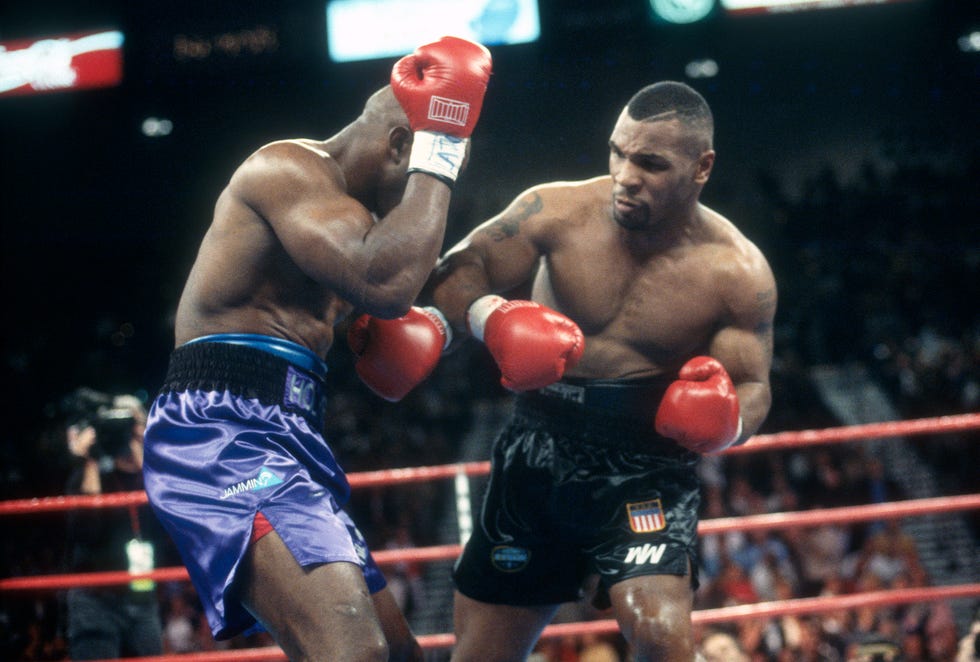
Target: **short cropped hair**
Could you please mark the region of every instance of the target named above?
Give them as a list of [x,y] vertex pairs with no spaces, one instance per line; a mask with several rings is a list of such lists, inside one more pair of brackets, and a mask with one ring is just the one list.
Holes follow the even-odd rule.
[[713,115],[707,102],[702,95],[686,84],[674,81],[663,81],[646,86],[634,94],[627,104],[627,112],[630,118],[637,121],[653,121],[676,118],[681,121],[697,139],[699,151],[711,149],[713,142]]

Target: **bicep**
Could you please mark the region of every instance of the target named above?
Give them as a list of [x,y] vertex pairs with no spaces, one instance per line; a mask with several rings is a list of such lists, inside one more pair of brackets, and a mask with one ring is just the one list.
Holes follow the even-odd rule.
[[768,385],[772,356],[772,334],[771,327],[767,332],[761,329],[749,330],[734,326],[729,326],[721,329],[716,333],[710,345],[709,354],[723,364],[736,385],[752,382]]
[[301,163],[288,159],[263,159],[243,167],[232,180],[232,188],[255,213],[267,222],[291,260],[312,279],[326,286],[337,287],[347,273],[356,272],[352,265],[358,258],[358,249],[363,243],[363,238],[373,222],[369,211],[342,191],[323,165],[314,161]]
[[477,268],[481,271],[489,288],[496,292],[509,290],[526,281],[533,273],[541,252],[539,241],[543,216],[544,203],[539,193],[531,192],[520,196],[502,212],[474,229],[465,239],[447,253],[441,262],[449,270],[466,265],[469,269]]
[[775,282],[769,268],[758,268],[742,284],[731,298],[729,315],[711,341],[710,354],[725,365],[735,384],[753,382],[768,385],[773,353],[773,327],[777,298]]
[[738,395],[745,436],[754,434],[767,416],[772,402],[770,379],[773,350],[773,323],[776,305],[776,287],[771,273],[764,261],[746,272],[744,277],[737,280],[735,288],[728,292],[729,315],[710,343],[709,353],[724,365],[734,384]]
[[345,275],[366,274],[369,256],[365,250],[365,237],[374,223],[369,212],[357,202],[350,199],[331,198],[320,195],[312,195],[274,216],[272,222],[274,230],[293,261],[310,277],[323,285],[335,288],[343,285]]
[[462,324],[469,304],[484,294],[507,292],[529,280],[537,266],[541,250],[535,237],[535,216],[543,209],[540,197],[534,193],[521,196],[499,214],[479,226],[441,258],[429,288],[433,302],[458,326]]

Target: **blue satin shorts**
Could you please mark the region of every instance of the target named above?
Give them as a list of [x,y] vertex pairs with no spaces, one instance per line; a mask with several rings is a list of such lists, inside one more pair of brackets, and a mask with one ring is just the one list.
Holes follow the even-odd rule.
[[361,567],[369,590],[373,593],[385,588],[385,579],[375,563],[364,539],[343,508],[351,489],[322,434],[325,364],[306,349],[278,339],[268,339],[271,346],[297,352],[294,356],[264,346],[265,336],[217,336],[183,345],[172,353],[166,381],[150,410],[145,435],[144,478],[149,501],[178,548],[203,605],[214,637],[219,640],[260,629],[253,616],[234,598],[232,588],[250,540],[256,513],[263,513],[301,566],[334,562],[351,562]]

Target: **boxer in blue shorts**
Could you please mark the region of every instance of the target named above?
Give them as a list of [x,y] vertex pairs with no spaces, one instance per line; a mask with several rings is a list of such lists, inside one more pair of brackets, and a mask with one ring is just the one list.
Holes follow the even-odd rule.
[[[447,36],[395,62],[389,84],[372,95],[356,119],[327,140],[282,140],[260,147],[237,168],[220,196],[179,301],[175,322],[175,344],[164,385],[151,407],[145,437],[145,478],[150,503],[178,546],[218,640],[261,627],[268,631],[290,659],[344,661],[421,660],[421,651],[358,530],[343,509],[349,493],[347,480],[323,435],[325,357],[335,338],[334,327],[357,310],[383,320],[427,318],[433,314],[412,307],[442,247],[452,186],[468,155],[469,137],[479,116],[491,69],[490,53],[482,45]],[[415,370],[405,350],[378,342],[373,326],[355,329],[358,373],[386,398],[397,399],[400,371]],[[428,343],[441,352],[442,338],[417,335],[414,347]]]
[[362,536],[342,508],[351,493],[347,481],[320,431],[323,427],[325,362],[304,347],[276,338],[252,334],[218,334],[194,339],[173,352],[162,393],[156,398],[148,424],[155,442],[147,446],[144,457],[145,488],[156,513],[176,543],[195,584],[211,589],[200,597],[217,640],[248,631],[256,625],[255,619],[232,594],[226,599],[249,545],[275,529],[300,566],[346,561],[361,568],[369,591],[375,594],[387,585]]

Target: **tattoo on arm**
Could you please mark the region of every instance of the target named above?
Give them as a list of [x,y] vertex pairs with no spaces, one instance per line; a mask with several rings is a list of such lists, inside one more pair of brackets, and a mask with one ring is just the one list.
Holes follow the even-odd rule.
[[501,241],[519,234],[521,223],[542,210],[543,206],[542,200],[538,194],[534,194],[531,199],[522,200],[514,212],[506,214],[483,230],[488,233],[493,241]]

